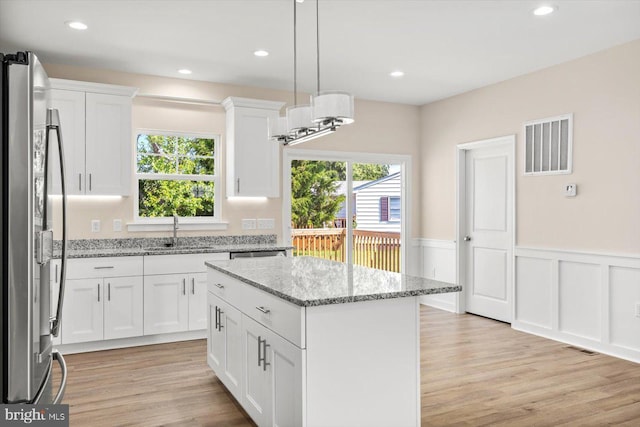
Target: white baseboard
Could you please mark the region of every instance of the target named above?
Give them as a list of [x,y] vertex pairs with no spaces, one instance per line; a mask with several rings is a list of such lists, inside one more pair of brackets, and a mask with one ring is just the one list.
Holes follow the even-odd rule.
[[83,343],[54,345],[62,354],[72,354],[131,347],[164,343],[202,339],[206,338],[207,330],[198,330],[176,333],[172,333],[111,340],[97,341]]

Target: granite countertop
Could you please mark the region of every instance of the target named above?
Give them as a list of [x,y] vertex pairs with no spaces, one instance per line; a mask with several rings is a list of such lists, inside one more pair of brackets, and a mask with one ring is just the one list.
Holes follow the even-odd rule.
[[[255,235],[251,236],[219,236],[185,237],[179,238],[177,247],[166,247],[165,245],[169,240],[165,238],[137,238],[115,239],[90,239],[70,240],[68,245],[67,258],[88,258],[134,256],[142,256],[230,252],[252,252],[290,249],[293,247],[277,244],[275,235]],[[61,258],[61,242],[55,242],[54,249],[54,258]]]
[[454,292],[459,292],[463,289],[459,285],[423,278],[358,266],[349,266],[343,263],[310,257],[271,257],[269,258],[251,258],[205,262],[207,266],[212,268],[299,306],[313,306],[392,298]]

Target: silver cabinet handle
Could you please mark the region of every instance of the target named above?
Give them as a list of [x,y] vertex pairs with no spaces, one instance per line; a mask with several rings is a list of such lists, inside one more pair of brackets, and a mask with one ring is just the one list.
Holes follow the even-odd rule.
[[216,283],[215,286],[220,289],[224,289],[224,285],[220,284],[221,283]]
[[98,284],[98,296],[97,301],[100,302],[100,295],[101,291],[100,289],[101,287],[99,283]]
[[192,278],[191,281],[191,286],[192,284],[191,288],[192,294],[195,295],[195,278]]
[[463,240],[466,241],[470,241],[473,239],[469,236],[465,236]]
[[224,326],[222,323],[222,314],[224,314],[224,313],[221,308],[218,308],[218,315],[219,319],[218,326],[218,331],[221,332],[224,327]]
[[186,280],[184,277],[182,280],[182,294],[185,295],[186,295]]
[[108,283],[108,301],[110,301],[111,287],[110,283]]
[[104,269],[112,269],[116,267],[113,266],[98,266],[96,267],[93,268],[97,270]]
[[58,283],[59,282],[58,275],[58,264],[55,264],[55,283]]
[[258,306],[254,308],[258,309],[257,310],[265,314],[269,314],[270,313],[270,309],[266,308],[263,306]]
[[237,178],[237,192],[239,195],[240,191],[240,178]]
[[219,310],[217,306],[215,306],[215,329],[219,331],[219,327],[218,329],[219,323],[219,314],[218,310]]
[[79,191],[82,191],[81,185],[82,183],[82,174],[80,173],[78,174],[79,182],[78,180],[79,184]]
[[89,191],[92,191],[92,175],[90,172],[89,177]]
[[264,372],[268,368],[266,367],[270,365],[271,364],[266,361],[267,347],[271,346],[267,343],[266,338],[262,339],[259,335],[258,340],[258,366],[262,365],[263,369]]

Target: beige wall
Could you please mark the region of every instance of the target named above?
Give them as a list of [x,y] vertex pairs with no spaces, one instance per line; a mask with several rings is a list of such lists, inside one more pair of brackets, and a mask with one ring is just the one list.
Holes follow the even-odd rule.
[[[581,250],[605,253],[640,253],[640,39],[599,53],[421,107],[421,208],[420,221],[422,238],[455,239],[455,156],[457,144],[516,133],[516,199],[517,245],[522,246]],[[574,113],[573,170],[572,175],[538,176],[523,176],[522,128],[525,121],[565,114]],[[566,198],[562,191],[566,183],[577,183],[578,197]]]
[[[419,147],[419,107],[387,103],[356,100],[356,122],[333,134],[305,144],[305,149],[408,154],[417,159]],[[228,96],[234,96],[290,102],[293,96],[289,92],[151,76],[47,63],[45,67],[50,77],[138,87],[140,94],[150,94],[221,101]],[[207,106],[165,102],[138,97],[134,98],[132,123],[134,135],[137,129],[150,129],[218,134],[222,137],[221,149],[222,179],[220,187],[225,188],[225,112],[221,106]],[[127,233],[126,228],[121,232],[112,232],[112,219],[122,219],[124,223],[133,221],[133,197],[117,199],[71,198],[70,203],[70,238],[100,238],[165,236],[168,232],[143,232]],[[282,220],[282,199],[252,200],[227,199],[223,196],[222,219],[229,222],[229,230],[210,232],[196,231],[190,232],[182,231],[181,235],[222,234],[220,235],[259,234],[263,231],[246,231],[241,229],[241,218],[275,218],[276,226],[274,230],[281,242]],[[90,232],[91,219],[101,219],[102,230],[99,234]],[[419,205],[415,202],[413,231],[416,235],[419,228],[417,210]],[[418,167],[414,164],[414,182],[419,182]],[[419,193],[419,186],[414,186],[413,201]]]

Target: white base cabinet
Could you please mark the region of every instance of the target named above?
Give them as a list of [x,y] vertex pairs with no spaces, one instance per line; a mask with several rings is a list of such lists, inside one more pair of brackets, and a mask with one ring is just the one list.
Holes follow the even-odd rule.
[[144,274],[144,335],[200,330],[207,329],[207,278],[205,260],[229,259],[229,253],[214,253],[212,254],[163,255],[145,257]]
[[109,339],[134,337],[142,334],[143,326],[143,257],[105,257],[96,258],[73,259],[68,261],[66,276],[65,293],[62,320],[61,344],[71,344]]
[[208,280],[208,364],[258,426],[358,427],[420,426],[419,297],[409,297],[307,307],[296,306],[241,281],[210,268]]

